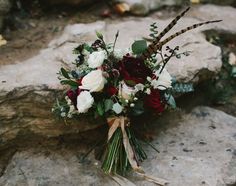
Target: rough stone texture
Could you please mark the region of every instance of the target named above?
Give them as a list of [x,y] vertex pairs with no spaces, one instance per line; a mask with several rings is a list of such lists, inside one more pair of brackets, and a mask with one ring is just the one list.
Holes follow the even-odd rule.
[[190,15],[191,15],[196,18],[206,21],[207,20],[223,20],[220,24],[216,24],[212,25],[213,28],[220,31],[220,30],[224,32],[229,32],[235,34],[236,32],[235,18],[236,16],[236,8],[235,8],[228,6],[222,6],[212,5],[208,4],[210,5],[199,6],[196,8],[192,9]]
[[[202,185],[213,186],[226,186],[236,184],[236,166],[235,162],[236,156],[236,118],[228,115],[220,111],[205,107],[197,107],[189,114],[182,114],[182,117],[178,119],[174,117],[172,121],[169,120],[170,115],[165,116],[158,121],[152,124],[151,128],[155,137],[153,143],[160,152],[158,153],[149,147],[145,147],[149,157],[142,165],[144,169],[148,174],[169,180],[171,186],[181,186],[185,185],[198,186]],[[24,186],[47,185],[53,186],[56,185],[62,186],[83,185],[117,185],[112,179],[103,175],[99,170],[100,164],[90,155],[85,163],[80,162],[79,154],[84,150],[80,147],[76,146],[71,150],[62,148],[59,150],[26,150],[21,152],[17,152],[10,161],[0,180],[0,186]],[[135,174],[128,177],[136,186],[147,186],[155,185],[141,179]],[[161,125],[165,127],[160,129]]]
[[188,1],[184,0],[164,0],[166,1],[158,0],[125,0],[119,1],[121,0],[114,0],[118,2],[123,2],[128,4],[130,7],[130,11],[132,14],[139,15],[145,15],[149,13],[149,12],[160,8],[164,6],[178,6],[182,5]]

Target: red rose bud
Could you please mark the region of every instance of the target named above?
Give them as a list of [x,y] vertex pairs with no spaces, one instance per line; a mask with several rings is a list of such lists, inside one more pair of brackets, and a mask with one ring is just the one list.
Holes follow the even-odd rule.
[[115,95],[116,93],[117,95],[118,89],[116,87],[112,86],[111,86],[107,88],[107,93],[111,96]]
[[160,113],[164,111],[164,103],[162,102],[159,90],[155,89],[152,89],[150,95],[147,95],[144,100],[144,105],[148,108],[153,110],[157,113]]
[[80,93],[81,91],[79,88],[75,90],[71,90],[71,89],[66,92],[68,93],[66,93],[69,98],[75,107],[77,106],[77,97]]
[[77,82],[79,86],[82,85],[82,79],[84,78],[81,78],[75,81]]
[[146,80],[147,77],[152,75],[152,71],[146,66],[143,60],[139,58],[135,58],[131,56],[127,56],[127,55],[123,57],[123,58],[119,63],[119,71],[121,75],[124,79],[127,82],[131,81],[132,82],[137,83],[135,84],[141,83],[143,84]]

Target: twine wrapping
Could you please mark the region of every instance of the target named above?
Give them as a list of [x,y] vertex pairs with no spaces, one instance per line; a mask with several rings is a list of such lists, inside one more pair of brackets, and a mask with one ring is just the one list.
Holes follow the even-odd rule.
[[107,119],[108,124],[110,128],[108,132],[108,141],[109,141],[118,127],[120,127],[122,131],[123,143],[127,157],[132,168],[136,173],[144,178],[149,181],[155,183],[159,185],[165,185],[169,182],[163,179],[150,176],[146,175],[144,171],[142,169],[138,164],[135,158],[134,152],[129,140],[125,127],[129,127],[130,126],[130,122],[129,118],[122,116],[118,116],[120,117],[112,117]]

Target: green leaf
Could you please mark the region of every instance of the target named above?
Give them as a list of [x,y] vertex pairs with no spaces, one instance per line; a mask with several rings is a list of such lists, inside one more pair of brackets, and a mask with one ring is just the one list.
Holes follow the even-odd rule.
[[66,85],[70,85],[72,87],[77,87],[78,85],[78,83],[74,81],[70,80],[63,80],[62,79],[61,84]]
[[235,65],[232,69],[232,73],[231,71],[232,77],[236,77],[236,67]]
[[134,54],[140,54],[144,52],[147,48],[147,42],[144,40],[137,40],[139,41],[135,41],[132,45],[132,50]]
[[172,85],[174,92],[179,93],[186,93],[193,92],[194,90],[193,84],[191,83],[176,83],[178,82],[175,83]]
[[104,115],[104,111],[103,104],[100,102],[98,102],[97,107],[97,111],[100,116],[103,116]]
[[176,104],[175,100],[173,96],[168,94],[165,94],[167,101],[167,102],[174,110],[176,108]]
[[114,103],[113,102],[111,99],[106,99],[104,103],[105,107],[105,112],[106,112],[112,109]]
[[125,83],[130,86],[135,86],[137,84],[132,80],[125,80]]
[[138,103],[137,101],[132,109],[133,114],[132,112],[132,114],[135,116],[137,116],[143,114],[145,110],[144,109],[143,102],[142,101],[138,101]]
[[92,51],[93,53],[93,50],[88,44],[84,44],[84,49],[91,53]]
[[100,32],[96,31],[96,34],[99,39],[103,40],[103,36]]
[[61,68],[61,72],[62,74],[65,78],[70,79],[70,78],[67,72],[64,68]]

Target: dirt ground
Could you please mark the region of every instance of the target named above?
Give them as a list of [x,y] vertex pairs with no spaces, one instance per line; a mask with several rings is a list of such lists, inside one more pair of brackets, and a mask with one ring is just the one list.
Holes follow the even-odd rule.
[[62,31],[66,25],[70,24],[79,23],[86,23],[95,21],[99,19],[104,19],[98,14],[105,8],[104,5],[95,10],[94,11],[94,6],[88,9],[83,10],[79,9],[78,10],[66,8],[60,8],[51,12],[50,10],[44,11],[37,9],[33,10],[33,13],[27,12],[27,15],[21,16],[22,12],[11,13],[6,21],[6,25],[2,34],[4,38],[8,43],[0,48],[0,65],[13,64],[22,61],[35,55],[41,50],[39,49],[46,48],[48,44],[53,38],[58,36]]

